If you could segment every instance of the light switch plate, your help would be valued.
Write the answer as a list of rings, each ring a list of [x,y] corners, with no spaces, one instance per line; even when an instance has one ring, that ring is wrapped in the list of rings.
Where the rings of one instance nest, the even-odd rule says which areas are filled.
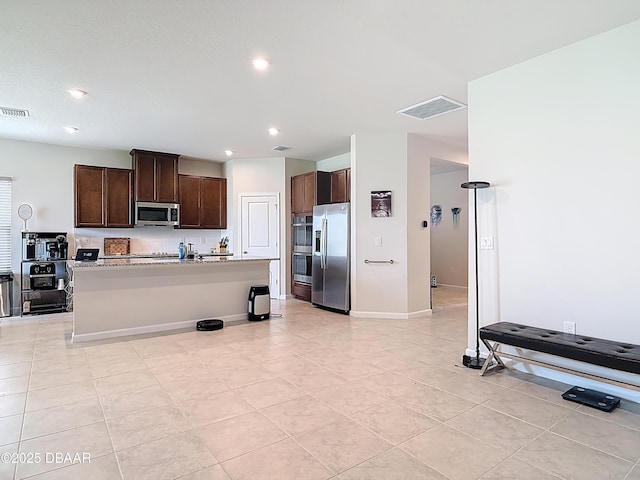
[[[375,237],[374,242],[376,247],[377,246],[381,246],[382,244],[382,238],[380,237]]]

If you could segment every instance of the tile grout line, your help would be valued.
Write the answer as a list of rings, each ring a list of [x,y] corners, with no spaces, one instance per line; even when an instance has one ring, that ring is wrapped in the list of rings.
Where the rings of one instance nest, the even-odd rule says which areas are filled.
[[[345,381],[345,385],[350,385],[355,384],[370,377],[379,374],[377,373],[372,373],[359,378],[353,379],[346,379]],[[343,416],[349,420],[350,421],[354,422],[364,428],[368,430],[367,426],[361,425],[359,423],[359,422],[351,417],[354,413],[353,413],[349,415],[344,414],[341,412],[337,412],[342,416]],[[322,402],[323,405],[327,405],[327,407],[333,410],[335,410],[334,408],[323,402],[317,398],[314,394],[307,391],[303,389],[300,389],[305,393],[303,394],[308,395],[318,401]],[[439,387],[430,385],[410,377],[406,377],[404,378],[409,378],[413,381],[420,384],[423,384],[431,388],[435,388],[441,390]],[[560,436],[554,432],[550,432],[551,427],[552,428],[559,423],[563,419],[560,419],[546,430],[539,435],[536,439],[543,434],[548,431],[552,434]],[[332,371],[330,367],[325,365],[315,363],[315,362],[308,360],[309,361],[320,368],[322,368],[331,372]],[[513,390],[517,392],[517,390],[514,390],[517,386],[508,387],[504,387],[501,385],[493,384],[497,387],[504,388],[507,390]],[[240,342],[243,343],[249,343],[252,341],[260,341],[261,339],[265,339],[269,337],[264,336],[266,337],[258,337],[253,340],[250,340],[246,342]],[[273,374],[276,376],[272,378],[281,378],[288,382],[281,372],[278,374]],[[294,352],[287,350],[290,354],[294,355],[301,358],[305,358],[303,356]],[[545,401],[547,401],[543,399],[541,399],[532,395],[529,395],[523,392],[518,392],[519,393],[530,396],[538,400]],[[396,399],[392,397],[391,398],[387,398],[386,402],[393,402],[397,403]],[[438,365],[431,365],[427,363],[426,365],[425,363],[425,368],[432,368]],[[247,385],[252,385],[254,384],[263,382],[268,380],[260,380],[256,382]],[[482,405],[487,402],[486,401],[486,400],[483,402],[478,404],[474,407],[472,408],[476,408],[478,405]],[[241,355],[245,355],[246,350],[238,350],[243,354]],[[387,370],[378,373],[392,372],[394,370]],[[361,355],[359,356],[352,357],[356,360],[360,359]],[[575,409],[570,412],[567,415],[567,416],[574,412],[579,410]],[[227,343],[230,345],[235,345],[235,341],[231,341],[233,342]],[[313,342],[314,340],[312,339],[318,338],[313,336],[308,338],[312,340]],[[328,348],[335,349],[335,348],[329,345],[325,346]],[[452,395],[456,395],[456,394],[442,390],[445,392]],[[145,362],[147,369],[148,369],[152,368]],[[258,411],[259,412],[264,416],[264,415],[260,410],[254,409],[254,411]],[[261,363],[259,362],[254,360],[254,363],[259,365]],[[390,442],[392,446],[391,449],[397,447]],[[279,404],[287,401],[289,400],[282,400],[284,401],[277,403]],[[339,474],[332,476],[332,478],[336,478]],[[410,410],[415,411],[409,407],[404,407]],[[370,432],[374,435],[379,436],[374,432]],[[307,337],[299,337],[302,339],[307,339]],[[240,388],[246,386],[244,385],[235,388]],[[375,408],[375,404],[374,406],[368,407],[367,408]],[[510,416],[509,415],[502,412],[499,413]],[[308,453],[314,458],[315,458],[309,451]],[[175,405],[175,402],[172,397],[171,401],[172,400]],[[394,338],[390,334],[389,338]],[[289,438],[293,438],[288,433],[289,437]],[[306,451],[306,449],[300,445],[303,449],[304,450]],[[195,427],[192,427],[192,430],[195,430]],[[518,419],[519,421],[523,421],[524,420]],[[416,361],[422,361],[417,359],[416,359]],[[585,413],[583,412],[578,412],[583,414]],[[113,440],[111,437],[111,439],[113,445]],[[594,448],[592,447],[586,446],[589,448]],[[381,452],[383,453],[377,454],[380,455],[385,452]],[[236,391],[235,389],[231,389],[231,390]],[[33,367],[33,361],[32,363],[32,369]],[[398,373],[398,374],[403,376],[402,374]],[[161,385],[160,383],[161,387],[163,387],[162,383]],[[360,411],[363,411],[367,409],[364,409]],[[455,427],[451,427],[449,428],[454,428],[455,430]],[[574,441],[570,439],[569,439],[569,441]],[[527,446],[530,442],[526,444]],[[353,468],[355,467],[351,467],[349,469]],[[384,351],[388,351],[386,350],[381,350]],[[235,368],[233,367],[228,367],[231,368]],[[460,398],[464,398],[466,397],[462,397]],[[101,406],[102,408],[102,404],[101,402]],[[23,410],[23,414],[25,413]],[[104,412],[103,410],[103,414],[104,416]],[[516,418],[518,417],[514,417],[512,418]],[[115,450],[114,448],[114,452],[115,454]],[[101,398],[100,396],[97,397]],[[458,415],[462,415],[462,412],[461,414]],[[566,418],[566,415],[565,417],[562,418]],[[387,395],[384,396],[387,397]],[[638,462],[635,463],[638,464]],[[94,381],[95,383],[95,378]],[[522,383],[521,381],[520,384]],[[477,402],[472,402],[475,403]],[[26,406],[25,409],[26,411]],[[441,424],[443,423],[438,423]],[[580,442],[575,442],[578,443]],[[263,448],[265,447],[260,447]],[[384,450],[387,451],[389,450]],[[607,452],[602,452],[605,453]],[[511,457],[506,457],[509,458]],[[365,462],[367,461],[366,459]],[[632,468],[633,470],[633,465]]]
[[[552,431],[551,429],[567,418],[570,415],[576,411],[576,409],[574,409],[551,425],[541,433],[518,449],[512,453],[515,458],[554,476],[561,478],[564,478],[555,473],[550,472],[539,466],[535,465],[531,465],[531,463],[523,459],[515,457],[516,454],[547,433],[563,438],[573,443],[579,444],[591,449],[624,461],[629,462],[629,461],[582,443],[569,438]],[[531,397],[539,400],[546,401],[537,397]]]
[[[27,384],[27,390],[23,407],[22,414],[22,420],[21,424],[18,445],[18,453],[20,453],[22,449],[23,441],[23,435],[26,413],[27,415],[26,408],[30,390],[34,359],[35,355],[37,336],[40,324],[39,319],[37,323],[37,327],[35,330],[36,340],[33,347],[29,372],[29,376]],[[13,476],[14,480],[17,478],[18,470],[18,463],[14,464]]]
[[[622,480],[627,480],[630,476],[633,471],[637,468],[640,469],[640,459],[633,464],[630,469]]]
[[[107,431],[111,445],[113,455],[116,461],[116,464],[122,480],[124,480],[124,475],[119,457],[118,457],[113,439],[106,415],[101,395],[99,395],[97,387],[94,378],[93,383],[94,387],[102,411],[105,427]]]

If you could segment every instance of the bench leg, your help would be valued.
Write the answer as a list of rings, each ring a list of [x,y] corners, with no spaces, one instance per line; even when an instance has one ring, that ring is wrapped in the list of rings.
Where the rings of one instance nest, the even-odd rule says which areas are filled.
[[[483,367],[480,372],[480,375],[483,376],[489,371],[500,368],[506,368],[505,364],[502,361],[496,352],[499,346],[498,342],[491,346],[490,342],[486,341],[483,338],[483,342],[489,351],[489,354],[485,361]],[[493,360],[496,360],[496,365],[490,366]]]

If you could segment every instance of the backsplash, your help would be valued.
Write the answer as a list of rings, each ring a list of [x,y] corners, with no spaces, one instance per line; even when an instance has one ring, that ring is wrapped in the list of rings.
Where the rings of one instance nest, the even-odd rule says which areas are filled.
[[[177,254],[179,242],[192,243],[194,250],[200,253],[209,253],[223,237],[229,237],[229,244],[233,246],[233,230],[182,230],[163,227],[137,227],[139,228],[115,229],[99,229],[95,228],[85,229],[75,229],[73,233],[73,243],[70,242],[70,256],[73,256],[78,248],[99,248],[101,257],[104,252],[104,238],[130,238],[130,254],[162,253]]]

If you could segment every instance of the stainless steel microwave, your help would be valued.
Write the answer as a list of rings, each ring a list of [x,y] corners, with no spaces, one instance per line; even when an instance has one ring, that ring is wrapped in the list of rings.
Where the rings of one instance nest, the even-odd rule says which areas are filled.
[[[179,226],[180,215],[179,210],[179,205],[174,203],[135,202],[135,226]]]

